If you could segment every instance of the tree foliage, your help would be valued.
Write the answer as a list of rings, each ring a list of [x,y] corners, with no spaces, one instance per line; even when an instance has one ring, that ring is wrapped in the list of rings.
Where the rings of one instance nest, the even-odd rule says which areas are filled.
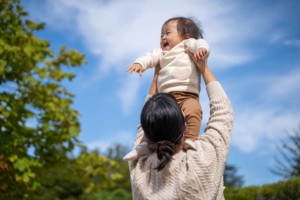
[[[31,199],[42,200],[54,199],[75,200],[85,200],[102,192],[114,190],[119,181],[122,181],[124,177],[119,171],[119,165],[117,162],[95,152],[82,151],[78,156],[71,158],[65,163],[64,167],[51,168],[50,170],[45,171],[44,179],[46,178],[48,182],[44,182],[41,189],[36,192]]]
[[[243,176],[237,174],[238,168],[236,166],[228,164],[226,164],[224,172],[224,177],[223,175],[224,181],[224,185],[227,187],[242,187],[243,183],[244,183]]]
[[[121,144],[115,144],[108,148],[106,155],[105,153],[105,155],[112,160],[118,163],[118,165],[116,169],[123,177],[115,183],[115,189],[121,188],[126,191],[131,193],[131,184],[128,162],[123,160],[123,158],[130,150],[130,148],[125,146]]]
[[[26,18],[28,15],[20,4],[20,0],[1,0],[0,5],[0,128],[0,198],[4,197],[16,199],[22,199],[29,196],[31,191],[33,191],[47,181],[47,177],[41,178],[44,174],[45,170],[65,164],[68,159],[66,154],[72,151],[74,147],[78,142],[76,138],[80,130],[80,126],[78,120],[78,112],[71,108],[73,95],[62,86],[62,81],[67,80],[71,80],[76,76],[72,73],[66,72],[71,70],[62,70],[67,67],[71,69],[77,67],[84,63],[84,55],[74,50],[68,50],[64,45],[58,53],[51,50],[49,42],[34,35],[35,32],[43,29],[45,25],[42,23],[36,23]]]
[[[296,130],[294,130],[294,134],[287,133],[288,137],[287,141],[282,140],[280,146],[278,146],[279,156],[275,156],[275,160],[277,164],[271,171],[275,174],[276,174],[286,179],[298,177],[300,177],[300,121]]]
[[[86,200],[132,200],[132,196],[131,192],[128,192],[121,188],[111,191],[102,191],[98,193],[92,195]]]

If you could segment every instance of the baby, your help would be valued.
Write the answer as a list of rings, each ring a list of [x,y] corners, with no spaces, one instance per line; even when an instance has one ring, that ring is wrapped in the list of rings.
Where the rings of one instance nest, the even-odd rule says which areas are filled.
[[[157,82],[157,88],[158,92],[169,93],[174,96],[182,110],[187,120],[188,130],[184,135],[184,149],[196,149],[197,147],[193,141],[197,139],[199,134],[202,117],[202,109],[199,102],[200,82],[200,73],[193,61],[185,51],[186,48],[193,53],[196,59],[206,59],[210,52],[208,43],[202,39],[202,31],[192,19],[183,17],[176,17],[168,20],[163,24],[161,33],[160,48],[154,49],[152,53],[148,53],[144,56],[136,59],[133,65],[130,66],[125,70],[131,72],[136,71],[141,77],[143,71],[156,66],[160,66]],[[141,143],[134,149],[124,157],[124,160],[136,160],[142,155],[149,153],[147,139],[143,138]]]

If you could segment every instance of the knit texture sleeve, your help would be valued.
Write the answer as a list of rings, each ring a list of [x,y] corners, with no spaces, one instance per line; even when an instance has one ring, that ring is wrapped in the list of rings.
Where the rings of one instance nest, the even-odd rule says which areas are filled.
[[[233,112],[228,98],[225,92],[219,82],[215,81],[207,85],[207,92],[210,102],[210,116],[203,135],[200,136],[195,142],[197,149],[196,151],[190,150],[186,151],[186,157],[187,169],[186,174],[180,185],[181,188],[179,196],[189,197],[186,199],[205,199],[216,200],[224,199],[223,190],[224,190],[223,175],[228,153],[231,137],[233,117]],[[183,172],[179,173],[183,175]]]
[[[158,49],[154,49],[151,53],[146,53],[146,55],[141,57],[137,59],[136,59],[134,63],[137,63],[141,65],[144,71],[150,68],[154,67],[159,64],[162,53],[162,50],[160,48],[156,48]]]
[[[208,43],[203,39],[197,39],[197,40],[193,38],[190,38],[185,41],[185,44],[188,50],[193,53],[199,49],[199,48],[203,48],[206,49],[207,52],[204,58],[207,58],[209,56],[210,52],[210,47]]]
[[[224,187],[223,180],[223,175],[226,162],[229,150],[232,133],[233,121],[233,111],[229,100],[225,92],[219,82],[215,81],[207,85],[207,92],[210,102],[210,116],[206,126],[204,132],[195,142],[197,146],[197,152],[191,152],[192,158],[187,161],[191,165],[205,173],[198,173],[199,180],[204,177],[208,180],[205,184],[208,189],[205,192],[205,194],[212,197],[212,199],[223,199],[223,191]]]
[[[210,116],[201,139],[205,139],[215,147],[224,148],[223,156],[227,157],[229,149],[231,138],[232,129],[233,123],[233,111],[229,100],[225,92],[219,82],[215,81],[207,85],[207,92],[210,102]]]

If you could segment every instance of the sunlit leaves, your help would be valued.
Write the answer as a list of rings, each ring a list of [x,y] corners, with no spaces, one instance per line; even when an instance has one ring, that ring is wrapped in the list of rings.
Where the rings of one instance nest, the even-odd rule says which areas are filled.
[[[100,155],[94,152],[90,152],[88,153],[82,153],[76,160],[77,164],[75,165],[79,166],[83,166],[84,172],[81,178],[84,179],[91,180],[89,181],[93,184],[89,184],[85,190],[86,193],[90,193],[94,191],[96,191],[100,189],[109,189],[113,187],[116,183],[115,181],[123,178],[123,175],[117,172],[116,170],[118,166],[118,163],[112,160],[111,160],[104,156],[98,156]]]
[[[73,150],[78,143],[76,138],[80,130],[80,126],[78,120],[79,113],[71,107],[73,103],[72,99],[73,95],[64,88],[62,84],[62,80],[71,80],[76,76],[70,72],[72,68],[80,66],[84,63],[84,55],[74,50],[70,50],[64,45],[57,53],[51,50],[49,41],[36,37],[35,32],[45,28],[45,23],[36,23],[28,19],[28,15],[21,5],[19,0],[2,0],[0,3],[0,128],[0,167],[4,168],[0,172],[1,185],[0,186],[0,197],[6,198],[11,197],[15,199],[23,199],[30,196],[32,191],[47,180],[38,178],[44,175],[45,171],[52,167],[64,165],[68,159],[67,154]]]
[[[114,190],[118,188],[129,189],[121,185],[116,184],[125,178],[124,175],[119,172],[121,167],[120,163],[101,155],[97,152],[88,152],[84,150],[77,156],[69,159],[65,163],[64,161],[64,166],[48,169],[42,178],[47,180],[47,182],[44,182],[43,187],[45,191],[43,194],[35,196],[37,200],[60,199],[70,199],[85,200],[97,193],[104,191],[110,190]],[[128,164],[126,166],[127,171],[128,173]],[[130,192],[130,185],[129,190]]]

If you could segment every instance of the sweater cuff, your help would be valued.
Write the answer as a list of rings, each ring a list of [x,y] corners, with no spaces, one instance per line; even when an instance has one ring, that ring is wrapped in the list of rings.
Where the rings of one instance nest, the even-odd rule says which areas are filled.
[[[217,98],[223,97],[227,98],[227,96],[221,85],[218,81],[214,81],[210,83],[206,86],[206,88],[209,99],[210,100]]]

